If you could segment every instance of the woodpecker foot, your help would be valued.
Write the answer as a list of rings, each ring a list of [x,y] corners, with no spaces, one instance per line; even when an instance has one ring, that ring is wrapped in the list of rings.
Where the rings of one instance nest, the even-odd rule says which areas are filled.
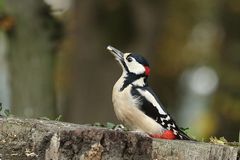
[[[150,134],[150,137],[160,139],[165,139],[172,140],[176,139],[176,135],[174,135],[174,134],[171,130],[167,130],[165,131],[161,134]]]

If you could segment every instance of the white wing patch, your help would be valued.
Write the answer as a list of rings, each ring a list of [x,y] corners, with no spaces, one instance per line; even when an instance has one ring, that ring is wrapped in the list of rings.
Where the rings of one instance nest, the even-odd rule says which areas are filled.
[[[173,131],[176,136],[178,133],[174,128]]]
[[[163,109],[162,109],[160,105],[154,97],[149,91],[140,89],[137,89],[137,92],[138,90],[140,94],[146,98],[146,100],[147,100],[151,103],[152,103],[153,106],[155,106],[160,114],[166,114]]]

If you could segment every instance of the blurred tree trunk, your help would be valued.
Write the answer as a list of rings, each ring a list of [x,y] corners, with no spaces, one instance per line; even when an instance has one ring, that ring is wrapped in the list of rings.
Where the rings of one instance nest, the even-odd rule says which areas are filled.
[[[53,61],[54,55],[52,54],[53,44],[50,36],[52,32],[49,28],[48,23],[49,18],[45,11],[48,10],[42,1],[22,0],[21,1],[15,0],[6,0],[6,5],[7,11],[15,18],[16,24],[15,30],[10,39],[10,55],[9,55],[11,86],[11,95],[12,113],[16,115],[31,117],[45,116],[50,118],[55,116],[55,102],[53,78]]]
[[[5,108],[9,109],[10,103],[10,94],[9,77],[9,71],[7,59],[6,60],[8,50],[9,48],[7,40],[7,38],[6,34],[2,31],[0,31],[0,103],[2,103],[4,108]]]
[[[111,75],[118,75],[114,72],[118,65],[114,63],[114,58],[106,51],[106,47],[110,42],[104,43],[104,37],[106,36],[101,35],[100,26],[96,24],[96,7],[97,3],[90,1],[75,1],[68,17],[65,23],[66,27],[66,36],[63,43],[58,60],[57,81],[57,99],[58,105],[65,121],[87,123],[97,121],[110,121],[114,116],[113,110],[111,104],[111,89],[114,83],[114,77]],[[111,59],[112,63],[106,63],[106,59]]]

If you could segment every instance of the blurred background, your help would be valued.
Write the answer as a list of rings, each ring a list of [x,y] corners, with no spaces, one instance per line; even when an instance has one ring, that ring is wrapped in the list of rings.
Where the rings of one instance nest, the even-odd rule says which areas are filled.
[[[234,0],[211,1],[205,0],[185,0],[179,1],[159,0],[105,0],[99,1],[79,0],[0,0],[0,101],[5,109],[10,109],[13,115],[24,117],[47,117],[53,120],[61,114],[63,121],[83,124],[98,122],[103,123],[110,122],[119,123],[114,114],[111,99],[112,87],[121,74],[121,69],[113,57],[106,49],[107,45],[111,45],[124,52],[133,52],[141,54],[147,58],[151,67],[151,75],[148,82],[154,89],[167,109],[182,128],[189,128],[188,133],[199,139],[207,138],[211,136],[223,136],[228,140],[237,141],[240,127],[240,0]]]

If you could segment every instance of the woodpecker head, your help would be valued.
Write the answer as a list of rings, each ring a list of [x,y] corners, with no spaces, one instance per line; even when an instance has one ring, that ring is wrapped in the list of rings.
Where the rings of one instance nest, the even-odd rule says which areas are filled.
[[[108,46],[107,48],[115,57],[115,58],[120,64],[123,70],[123,73],[129,75],[133,75],[136,77],[148,77],[150,73],[150,68],[148,63],[145,59],[145,58],[137,54],[131,53],[123,53],[115,48],[111,46]]]

